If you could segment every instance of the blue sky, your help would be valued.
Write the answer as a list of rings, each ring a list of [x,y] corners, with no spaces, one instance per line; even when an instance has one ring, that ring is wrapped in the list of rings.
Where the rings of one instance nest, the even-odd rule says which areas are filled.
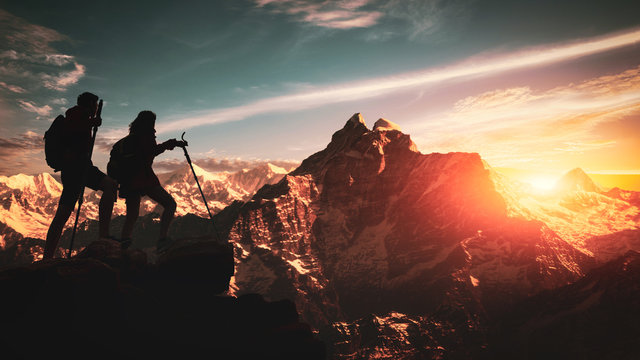
[[[156,111],[159,141],[186,133],[192,158],[211,169],[231,170],[262,161],[298,161],[323,148],[351,115],[360,111],[370,127],[381,116],[398,123],[423,152],[476,151],[493,166],[559,172],[580,166],[591,172],[640,173],[640,127],[640,21],[637,1],[497,1],[373,0],[327,1],[291,0],[152,2],[41,2],[0,0],[0,175],[47,172],[40,138],[54,117],[74,104],[78,93],[91,90],[106,101],[94,161],[104,170],[109,146],[122,135],[140,110]],[[155,163],[160,172],[183,162],[181,151],[165,153]]]

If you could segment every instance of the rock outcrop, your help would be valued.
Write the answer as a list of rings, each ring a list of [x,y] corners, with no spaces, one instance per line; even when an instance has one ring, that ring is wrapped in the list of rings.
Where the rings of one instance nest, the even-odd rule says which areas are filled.
[[[193,239],[185,243],[178,243],[154,265],[147,262],[146,254],[139,250],[121,251],[118,243],[111,241],[95,241],[76,257],[69,259],[57,259],[0,270],[0,286],[3,290],[0,306],[4,311],[0,339],[3,359],[63,358],[68,359],[102,358],[135,359],[143,358],[162,359],[236,358],[241,359],[325,359],[324,344],[313,335],[309,326],[300,320],[294,303],[286,300],[268,301],[258,294],[247,294],[238,298],[224,295],[233,271],[232,248],[212,242]]]

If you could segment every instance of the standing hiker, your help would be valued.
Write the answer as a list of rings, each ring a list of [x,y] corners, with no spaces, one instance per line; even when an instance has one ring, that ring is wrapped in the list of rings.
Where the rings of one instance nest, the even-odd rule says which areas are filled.
[[[77,105],[67,110],[63,121],[62,132],[65,147],[61,150],[61,178],[63,189],[55,215],[50,225],[47,235],[43,259],[53,258],[64,226],[71,214],[85,186],[95,190],[101,190],[102,194],[99,204],[99,235],[101,239],[111,238],[109,234],[109,227],[114,203],[116,199],[117,183],[93,165],[90,156],[93,147],[92,128],[100,126],[102,122],[101,116],[95,116],[98,108],[98,96],[86,91],[77,97]]]
[[[185,142],[171,139],[160,144],[156,143],[155,128],[156,114],[151,111],[141,111],[136,118],[129,126],[129,135],[116,143],[112,150],[108,170],[120,183],[119,197],[124,198],[126,202],[126,217],[122,232],[122,246],[126,248],[132,243],[131,237],[135,223],[139,215],[141,197],[145,195],[152,199],[163,207],[160,224],[160,234],[157,246],[158,250],[163,250],[171,241],[167,236],[170,223],[173,218],[176,208],[176,202],[172,197],[161,185],[152,168],[153,159],[166,150],[172,150],[177,146],[186,146]]]

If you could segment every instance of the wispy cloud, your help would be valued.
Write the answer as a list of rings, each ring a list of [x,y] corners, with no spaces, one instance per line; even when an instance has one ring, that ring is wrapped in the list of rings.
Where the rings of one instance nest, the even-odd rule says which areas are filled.
[[[314,88],[306,91],[268,98],[240,106],[202,111],[187,117],[179,118],[157,125],[158,133],[166,132],[206,125],[242,120],[254,116],[267,113],[300,110],[318,107],[325,105],[371,98],[417,87],[423,88],[448,81],[495,75],[512,70],[540,66],[570,60],[635,44],[640,42],[640,30],[636,30],[595,38],[585,39],[571,43],[555,44],[499,55],[474,57],[453,65],[439,68],[430,68],[420,71],[399,74],[395,76],[377,78]],[[514,92],[511,96],[526,96],[517,92],[523,89]]]
[[[345,29],[369,27],[376,24],[383,15],[383,13],[379,11],[364,9],[372,0],[366,0],[323,1],[321,2],[310,0],[255,0],[258,6],[267,8],[274,12],[285,13],[291,15],[298,21],[308,23],[316,26],[337,29]]]
[[[58,91],[64,91],[70,86],[77,83],[85,74],[85,66],[81,64],[71,55],[61,53],[53,47],[53,43],[66,42],[73,42],[70,38],[52,29],[30,23],[22,18],[13,15],[4,10],[0,9],[0,55],[0,74],[6,83],[16,86],[26,92],[43,87]]]
[[[69,103],[67,99],[65,98],[57,98],[52,100],[51,103],[57,105],[67,105]]]
[[[18,100],[20,107],[27,111],[35,113],[39,115],[40,116],[49,116],[51,113],[52,109],[49,105],[39,106],[38,106],[33,102],[30,101]]]
[[[0,86],[14,93],[21,94],[26,92],[26,90],[19,86],[15,85],[8,84],[4,82],[0,82]]]
[[[66,90],[69,86],[77,83],[79,79],[83,77],[85,73],[85,66],[74,62],[75,69],[68,71],[63,72],[57,75],[52,76],[47,74],[43,75],[44,85],[47,88],[55,90],[62,91]]]
[[[381,11],[385,14],[385,18],[391,21],[396,21],[402,24],[396,29],[385,27],[369,34],[369,39],[385,40],[392,36],[403,35],[412,40],[424,39],[437,40],[435,34],[442,31],[445,26],[462,26],[468,17],[469,13],[469,6],[474,0],[381,0],[377,2]]]
[[[457,26],[467,18],[470,1],[466,0],[345,0],[338,1],[322,0],[254,0],[257,6],[275,13],[287,14],[295,21],[313,26],[335,29],[346,30],[356,28],[369,28],[366,39],[372,41],[385,41],[397,36],[405,36],[411,40],[431,38],[447,24],[451,24]]]
[[[545,159],[550,163],[558,161],[567,154],[581,154],[617,147],[617,138],[602,134],[596,130],[601,124],[614,123],[625,116],[640,113],[640,66],[616,74],[598,77],[575,84],[570,84],[542,91],[536,91],[526,87],[493,90],[459,100],[449,110],[427,119],[411,130],[420,135],[415,139],[418,144],[430,151],[467,151],[480,152],[493,166],[513,166],[523,160],[523,154],[535,154],[538,161]]]

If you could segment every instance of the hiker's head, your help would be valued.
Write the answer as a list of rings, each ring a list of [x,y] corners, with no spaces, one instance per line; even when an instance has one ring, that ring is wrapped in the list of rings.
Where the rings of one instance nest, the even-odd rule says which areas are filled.
[[[97,108],[98,99],[99,99],[97,95],[87,92],[83,92],[85,93],[80,94],[77,99],[77,105],[86,109],[95,111]]]
[[[136,118],[129,126],[129,134],[138,133],[154,132],[155,121],[156,119],[156,114],[149,110],[145,110],[140,112]]]

